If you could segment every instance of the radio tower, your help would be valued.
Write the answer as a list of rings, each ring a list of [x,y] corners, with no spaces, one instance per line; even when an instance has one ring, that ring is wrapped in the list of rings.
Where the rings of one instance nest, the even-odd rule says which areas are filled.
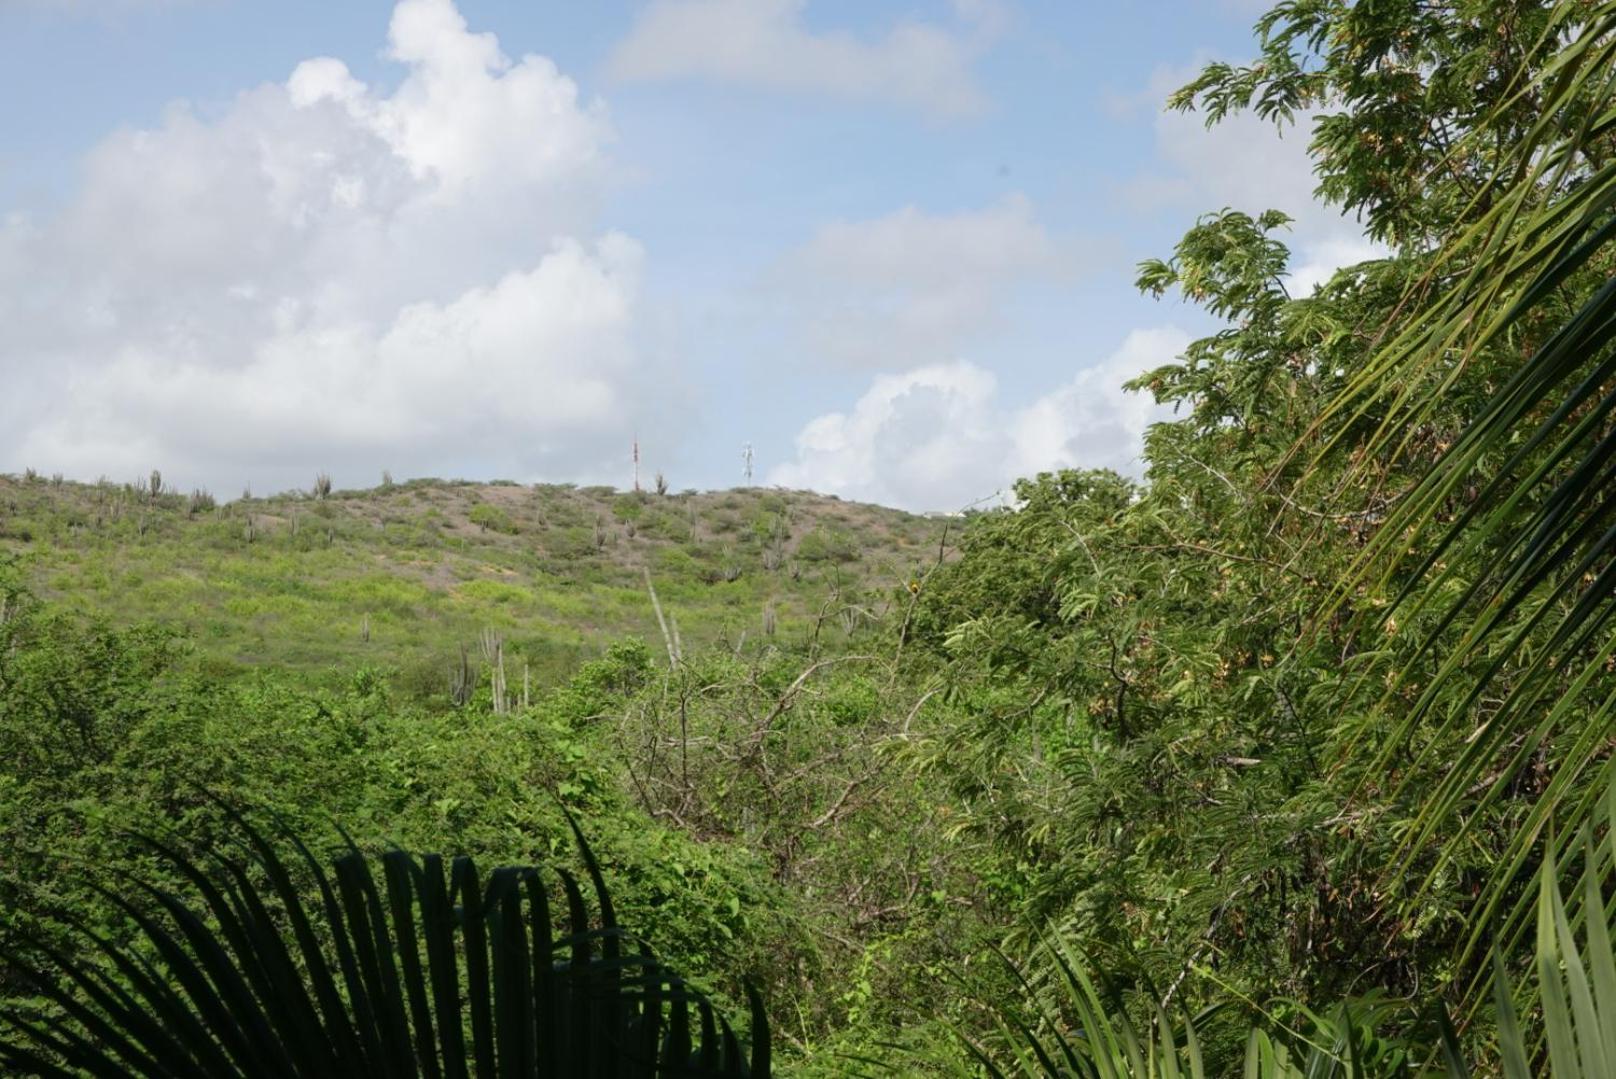
[[[748,442],[744,445],[742,454],[743,462],[743,474],[746,486],[751,486],[753,477],[753,449],[752,444]]]
[[[637,493],[641,491],[639,471],[640,457],[637,436],[635,436],[632,445],[633,477],[633,490]]]

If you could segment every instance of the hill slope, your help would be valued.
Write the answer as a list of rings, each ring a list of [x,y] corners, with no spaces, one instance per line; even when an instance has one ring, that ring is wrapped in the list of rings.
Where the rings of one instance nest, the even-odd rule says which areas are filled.
[[[31,476],[0,476],[0,550],[22,555],[28,580],[41,595],[119,623],[156,618],[188,629],[204,663],[282,666],[310,670],[370,663],[397,670],[406,686],[422,694],[444,693],[463,647],[475,652],[485,632],[502,639],[516,681],[525,665],[536,679],[551,680],[622,635],[640,635],[660,650],[665,644],[645,579],[650,575],[670,626],[685,646],[771,635],[783,643],[803,643],[812,633],[850,635],[941,549],[947,522],[808,493],[757,489],[661,495],[555,485],[482,484],[419,480],[369,490],[247,498],[216,507],[209,498],[108,483],[80,484]]]

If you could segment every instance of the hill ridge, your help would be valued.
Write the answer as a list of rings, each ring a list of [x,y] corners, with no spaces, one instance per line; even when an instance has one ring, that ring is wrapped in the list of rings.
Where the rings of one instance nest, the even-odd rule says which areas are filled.
[[[660,632],[644,579],[648,573],[684,641],[693,645],[767,638],[789,646],[831,618],[838,633],[857,634],[862,615],[938,555],[952,525],[945,520],[811,492],[755,487],[659,494],[595,486],[416,479],[366,489],[286,492],[219,502],[203,492],[183,493],[149,485],[82,482],[0,474],[0,551],[22,555],[32,587],[85,613],[120,623],[151,619],[182,627],[193,638],[201,661],[215,666],[276,664],[309,670],[375,662],[397,669],[412,688],[427,694],[456,650],[486,631],[502,635],[509,650],[547,677],[560,676],[622,635],[656,640]]]

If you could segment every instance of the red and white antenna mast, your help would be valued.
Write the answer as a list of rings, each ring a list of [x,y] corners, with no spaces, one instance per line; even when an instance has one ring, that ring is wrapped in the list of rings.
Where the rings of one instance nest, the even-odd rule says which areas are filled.
[[[639,470],[640,458],[637,436],[635,436],[632,445],[633,477],[633,490],[637,493],[641,491]]]

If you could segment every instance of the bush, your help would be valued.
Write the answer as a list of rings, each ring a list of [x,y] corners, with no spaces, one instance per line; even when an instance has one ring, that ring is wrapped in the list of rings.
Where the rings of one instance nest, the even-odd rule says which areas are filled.
[[[859,549],[855,540],[846,530],[818,525],[801,539],[795,554],[801,561],[847,563],[856,561],[859,556]]]
[[[701,570],[701,564],[684,548],[670,546],[658,549],[653,556],[654,573],[684,579],[694,578]]]
[[[486,530],[513,535],[519,533],[519,528],[506,511],[499,507],[489,503],[479,503],[473,507],[468,515],[468,520]]]
[[[614,518],[625,523],[638,521],[644,513],[644,496],[640,494],[625,494],[615,497],[612,501],[611,508]]]

